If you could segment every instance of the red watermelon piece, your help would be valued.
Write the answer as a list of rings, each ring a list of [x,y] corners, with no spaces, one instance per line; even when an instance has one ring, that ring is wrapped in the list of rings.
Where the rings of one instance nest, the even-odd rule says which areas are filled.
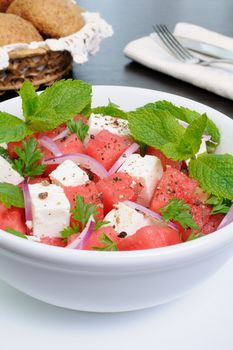
[[[162,227],[160,226],[150,225],[152,226],[146,226],[140,229],[133,235],[122,239],[118,245],[119,250],[123,251],[132,250],[137,250],[157,248],[182,243],[179,232],[167,226]]]
[[[2,204],[0,202],[0,229],[5,230],[7,229],[5,228],[11,228],[21,233],[26,234],[27,232],[27,228],[25,224],[25,212],[23,208],[14,208],[16,207],[7,208]]]
[[[213,215],[210,215],[208,222],[203,226],[201,231],[202,231],[203,234],[208,234],[213,232],[217,230],[218,227],[223,219],[224,215],[222,214],[217,214]]]
[[[126,173],[119,172],[97,182],[96,185],[99,192],[102,193],[103,202],[104,206],[104,210],[105,214],[109,212],[113,207],[113,206],[119,202],[127,200],[136,201],[143,187],[142,186],[139,181],[134,179]]]
[[[99,161],[108,171],[117,160],[132,143],[132,141],[127,137],[116,135],[106,130],[103,130],[96,135],[92,140],[91,138],[87,144],[86,151],[88,155],[94,158]]]
[[[103,209],[102,196],[99,191],[95,184],[95,183],[91,181],[83,185],[72,187],[64,187],[64,191],[71,204],[71,208],[75,207],[76,200],[76,196],[79,195],[83,197],[85,203],[92,203],[96,205],[98,210],[98,214],[96,217],[97,220],[102,220],[104,216]]]
[[[175,161],[168,158],[159,150],[149,146],[146,153],[149,155],[153,155],[157,157],[161,160],[163,167],[164,171],[166,170],[167,166],[169,166],[176,169],[181,170],[182,164],[183,163],[179,161]]]
[[[66,245],[66,244],[62,238],[58,237],[53,237],[43,236],[40,238],[40,242],[44,244],[56,246],[63,247],[67,246]]]
[[[199,203],[201,199],[201,193],[199,194],[198,182],[190,178],[186,175],[180,171],[174,168],[168,167],[164,173],[155,191],[150,205],[150,209],[156,212],[167,204],[172,198],[176,197],[176,198],[184,200],[186,203],[191,204]]]
[[[95,246],[100,247],[104,247],[105,245],[100,242],[100,238],[101,234],[105,233],[110,239],[118,245],[118,244],[122,239],[118,237],[118,235],[111,226],[107,226],[109,227],[104,227],[98,230],[93,232],[92,235],[86,243],[83,248],[85,250],[92,250],[92,247]]]

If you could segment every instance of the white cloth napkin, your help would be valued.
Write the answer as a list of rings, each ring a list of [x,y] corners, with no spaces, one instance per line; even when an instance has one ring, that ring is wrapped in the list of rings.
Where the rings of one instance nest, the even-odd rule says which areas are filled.
[[[124,48],[124,54],[128,57],[148,67],[172,76],[179,79],[213,92],[217,94],[233,100],[233,64],[221,64],[206,67],[194,64],[190,64],[184,63],[175,58],[168,50],[157,36],[154,33],[149,36],[138,39],[131,42]],[[175,28],[174,33],[175,35],[193,39],[219,46],[233,51],[233,38],[228,37],[195,25],[187,23],[178,23]],[[206,56],[197,55],[201,58]]]

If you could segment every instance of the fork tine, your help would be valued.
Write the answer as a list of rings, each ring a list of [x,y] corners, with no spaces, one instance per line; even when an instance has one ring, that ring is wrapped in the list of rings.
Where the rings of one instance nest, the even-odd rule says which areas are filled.
[[[189,51],[184,48],[170,31],[167,27],[167,26],[163,24],[162,23],[160,27],[162,28],[162,29],[167,35],[173,43],[173,44],[177,46],[177,47],[186,57],[190,59],[194,58],[194,57]]]
[[[185,62],[188,58],[189,60],[189,56],[187,56],[185,52],[182,52],[184,51],[180,49],[172,39],[168,33],[166,32],[162,26],[163,25],[157,25],[158,29],[159,28],[161,35],[163,35],[163,36],[169,43],[173,48],[183,59]]]
[[[167,38],[164,34],[165,33],[161,32],[160,28],[157,24],[156,26],[153,26],[154,31],[155,31],[161,40],[168,49],[179,59],[183,61],[185,61],[185,59],[184,55],[181,54]]]

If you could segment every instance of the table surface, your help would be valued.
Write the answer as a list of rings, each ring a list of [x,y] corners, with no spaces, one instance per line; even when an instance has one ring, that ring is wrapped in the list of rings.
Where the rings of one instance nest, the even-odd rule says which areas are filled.
[[[69,311],[53,307],[27,297],[8,286],[4,282],[0,282],[0,346],[1,350],[26,349],[40,350],[42,343],[44,349],[75,349],[79,348],[83,350],[126,349],[156,349],[165,350],[169,349],[190,350],[198,349],[229,350],[233,349],[233,334],[232,330],[233,316],[233,303],[232,299],[233,291],[233,259],[211,279],[189,295],[172,303],[163,306],[142,311],[120,314],[92,314]],[[86,64],[74,68],[73,77],[99,85],[127,85],[160,90],[184,96],[201,102],[219,110],[233,118],[233,101],[218,96],[212,93],[144,67],[125,58],[122,52],[124,47],[129,41],[150,34],[153,23],[165,23],[172,29],[177,22],[184,21],[194,23],[233,37],[232,15],[233,11],[233,0],[227,0],[124,0],[104,0],[98,1],[80,0],[80,5],[92,11],[99,11],[106,20],[113,25],[115,32],[113,37],[102,43],[100,52]],[[1,101],[11,97],[15,94],[9,93],[0,97]]]

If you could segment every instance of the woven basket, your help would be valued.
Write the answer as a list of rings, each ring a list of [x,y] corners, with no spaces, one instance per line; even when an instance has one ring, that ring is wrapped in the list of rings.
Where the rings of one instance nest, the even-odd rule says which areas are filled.
[[[31,81],[34,86],[38,87],[43,84],[49,85],[53,83],[54,81],[63,77],[72,69],[72,55],[67,51],[52,51],[46,47],[33,49],[18,49],[10,52],[10,60],[9,65],[6,69],[0,70],[0,94],[2,94],[6,91],[11,90],[16,90],[20,89],[25,79]]]

